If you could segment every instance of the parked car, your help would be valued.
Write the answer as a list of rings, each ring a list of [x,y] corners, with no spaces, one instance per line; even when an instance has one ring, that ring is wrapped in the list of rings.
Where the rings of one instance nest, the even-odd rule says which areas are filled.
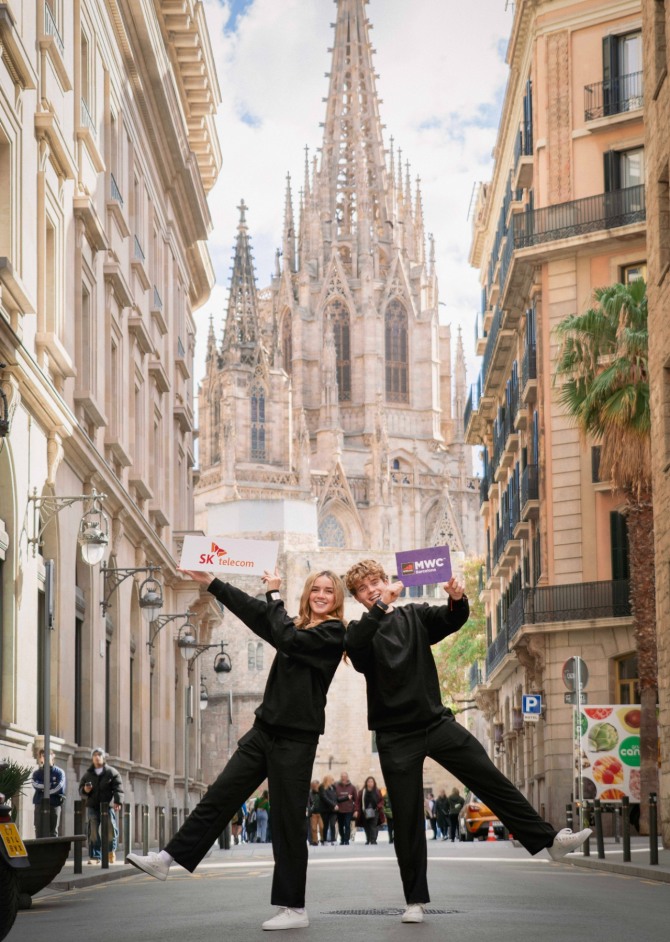
[[[486,840],[489,830],[489,825],[492,824],[496,839],[503,839],[505,835],[503,825],[489,808],[474,795],[470,794],[467,799],[459,814],[459,831],[461,840],[474,841],[476,837],[482,840]]]

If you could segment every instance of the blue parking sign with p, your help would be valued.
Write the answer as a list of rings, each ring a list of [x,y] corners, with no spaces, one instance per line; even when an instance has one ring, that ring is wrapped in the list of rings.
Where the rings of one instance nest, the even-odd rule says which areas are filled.
[[[525,714],[541,714],[542,708],[542,698],[541,694],[524,694],[522,697],[522,712]]]

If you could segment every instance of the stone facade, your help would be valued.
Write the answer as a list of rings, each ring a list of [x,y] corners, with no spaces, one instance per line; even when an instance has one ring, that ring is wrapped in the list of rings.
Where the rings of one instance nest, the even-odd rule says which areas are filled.
[[[665,847],[670,846],[670,512],[670,353],[670,339],[667,328],[667,311],[670,304],[670,284],[668,280],[670,265],[670,177],[668,171],[670,159],[670,87],[668,83],[668,55],[667,38],[670,33],[670,16],[665,3],[643,0],[645,87],[650,90],[645,103],[645,147],[649,185],[647,189],[649,340],[649,358],[652,423],[651,431],[655,538],[660,750],[661,759],[659,817]]]
[[[175,657],[175,622],[155,636],[153,648],[139,605],[139,590],[146,571],[120,581],[80,561],[76,538],[84,502],[63,509],[50,520],[34,516],[29,496],[64,498],[104,492],[104,510],[110,522],[108,567],[130,569],[159,566],[166,614],[196,608],[206,627],[217,610],[177,574],[175,535],[193,528],[193,313],[208,297],[214,278],[205,242],[211,223],[206,198],[222,163],[213,117],[220,96],[201,2],[137,4],[50,0],[26,5],[12,0],[0,7],[0,362],[0,380],[12,414],[9,434],[0,441],[0,754],[30,764],[42,735],[40,662],[45,558],[55,560],[55,613],[51,665],[51,742],[69,780],[63,830],[70,831],[77,780],[89,763],[91,747],[102,744],[123,775],[128,803],[156,807],[183,806],[186,663]],[[199,739],[190,735],[191,771],[200,766]],[[32,835],[32,815],[24,800],[21,821],[24,835]],[[36,548],[40,522],[45,524],[42,546]]]
[[[222,333],[211,323],[206,368],[199,395],[201,473],[196,492],[196,523],[205,532],[278,538],[281,563],[288,605],[295,608],[308,569],[330,567],[343,574],[352,562],[366,555],[381,558],[394,575],[394,550],[449,543],[455,559],[481,550],[471,449],[464,444],[465,358],[461,337],[452,338],[449,326],[439,326],[434,247],[425,230],[421,190],[394,144],[385,151],[364,0],[338,0],[321,157],[306,158],[297,214],[290,179],[285,192],[282,246],[270,287],[256,291],[246,205],[241,204],[227,314]],[[364,683],[346,664],[338,671],[329,700],[327,729],[318,750],[316,772],[346,768],[355,782],[379,771],[366,721]],[[269,662],[253,677],[246,671],[243,649],[253,641],[238,624],[231,636],[224,618],[225,640],[240,637],[241,674],[229,677],[234,699],[246,696],[251,682],[261,696]],[[246,718],[246,702],[233,712]]]
[[[598,450],[583,440],[561,405],[554,377],[557,348],[554,329],[568,315],[585,311],[594,288],[646,274],[643,107],[649,98],[641,72],[641,4],[587,0],[577,3],[521,2],[516,4],[508,57],[510,74],[496,146],[493,179],[479,188],[470,261],[480,269],[484,300],[478,342],[483,368],[466,407],[466,441],[484,445],[484,474],[480,495],[487,547],[483,579],[489,643],[484,676],[473,692],[488,721],[499,765],[545,816],[559,825],[576,790],[573,769],[573,709],[564,699],[563,665],[570,656],[582,656],[590,672],[586,694],[590,703],[633,702],[636,675],[623,683],[625,672],[635,670],[635,647],[627,599],[627,543],[621,509],[624,501],[598,473]],[[545,716],[536,724],[522,722],[522,693],[542,693]]]

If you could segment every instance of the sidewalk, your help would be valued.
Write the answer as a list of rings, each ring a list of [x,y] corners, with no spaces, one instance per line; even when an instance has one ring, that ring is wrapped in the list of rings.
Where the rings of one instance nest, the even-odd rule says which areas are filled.
[[[598,859],[595,839],[591,839],[591,855],[587,857],[577,853],[564,858],[564,862],[576,867],[636,877],[650,881],[670,883],[670,849],[659,848],[659,865],[649,865],[649,840],[643,837],[631,837],[631,863],[624,863],[622,845],[609,838],[605,840],[605,859]],[[74,860],[70,859],[53,882],[37,896],[41,897],[88,887],[121,879],[143,876],[136,868],[126,864],[113,864],[106,871],[97,866],[91,867],[84,861],[82,874],[74,874]],[[253,859],[262,860],[269,866],[272,862],[271,844],[252,845],[244,844],[225,851],[215,850],[215,860],[224,865],[234,863],[238,866],[246,859],[250,865]],[[514,841],[507,846],[517,849],[520,858],[524,858],[526,853],[518,842]],[[428,840],[429,857],[433,848],[433,840]],[[443,846],[439,841],[434,849],[439,853]],[[351,844],[351,851],[357,853],[358,844]],[[380,850],[386,835],[382,833],[380,837]]]

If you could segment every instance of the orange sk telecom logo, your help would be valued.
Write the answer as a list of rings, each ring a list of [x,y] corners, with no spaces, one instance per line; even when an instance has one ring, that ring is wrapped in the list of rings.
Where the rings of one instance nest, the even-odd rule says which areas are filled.
[[[211,553],[219,558],[227,555],[227,551],[219,546],[218,547],[216,543],[212,543]]]

